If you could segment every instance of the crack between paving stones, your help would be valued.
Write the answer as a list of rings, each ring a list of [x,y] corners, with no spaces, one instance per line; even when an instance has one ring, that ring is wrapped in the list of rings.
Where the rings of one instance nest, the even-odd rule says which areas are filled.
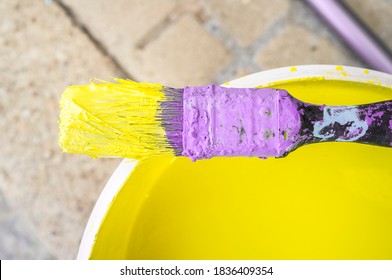
[[[145,49],[145,47],[157,39],[158,39],[161,34],[173,23],[173,19],[166,17],[159,23],[143,36],[136,45],[136,47],[139,51]]]
[[[104,56],[108,57],[115,66],[120,73],[119,72],[120,77],[118,78],[124,78],[128,79],[135,80],[121,64],[107,49],[89,30],[77,17],[72,10],[72,9],[62,2],[58,0],[54,1],[53,2],[59,6],[70,19],[73,25],[80,29],[80,31],[88,37],[88,38],[94,45]]]

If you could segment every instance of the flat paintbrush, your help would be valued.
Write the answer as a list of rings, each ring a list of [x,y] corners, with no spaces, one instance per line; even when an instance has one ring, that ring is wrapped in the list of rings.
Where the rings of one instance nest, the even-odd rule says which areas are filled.
[[[338,141],[345,142],[355,142],[388,147],[392,147],[392,101],[387,101],[355,106],[330,106],[309,104],[298,100],[282,89],[259,88],[227,88],[214,85],[177,89],[155,84],[139,83],[128,80],[116,79],[116,83],[93,83],[89,85],[68,87],[63,94],[61,101],[60,126],[60,145],[65,152],[85,154],[95,157],[112,157],[139,158],[147,156],[171,154],[189,157],[193,160],[219,156],[282,157],[301,146],[312,143]]]

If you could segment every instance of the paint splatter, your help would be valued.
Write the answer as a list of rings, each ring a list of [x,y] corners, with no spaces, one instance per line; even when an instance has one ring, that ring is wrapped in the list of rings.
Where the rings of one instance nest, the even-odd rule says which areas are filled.
[[[366,110],[366,114],[365,119],[369,126],[373,124],[373,125],[380,126],[381,124],[381,117],[383,116],[384,112],[382,111],[375,112],[373,111],[379,109],[377,108],[375,109],[374,108]]]
[[[342,141],[354,141],[365,135],[368,129],[368,123],[364,120],[360,120],[358,116],[358,108],[355,106],[339,107],[325,106],[323,110],[323,120],[317,121],[314,125],[313,135],[317,138],[319,138],[323,141],[331,140]]]
[[[335,69],[340,72],[341,76],[345,77],[349,77],[350,75],[346,72],[344,70],[342,66],[336,66]]]

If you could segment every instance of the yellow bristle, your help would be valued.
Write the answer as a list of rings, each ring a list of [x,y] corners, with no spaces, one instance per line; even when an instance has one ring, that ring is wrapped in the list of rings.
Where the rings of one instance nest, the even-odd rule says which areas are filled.
[[[130,80],[115,79],[116,83],[97,83],[93,82],[89,85],[68,87],[63,94],[60,103],[60,123],[59,143],[64,152],[86,154],[95,157],[114,157],[139,158],[156,154],[174,154],[167,141],[165,132],[159,117],[161,111],[160,102],[165,101],[165,96],[162,91],[163,86],[159,84],[138,83]]]

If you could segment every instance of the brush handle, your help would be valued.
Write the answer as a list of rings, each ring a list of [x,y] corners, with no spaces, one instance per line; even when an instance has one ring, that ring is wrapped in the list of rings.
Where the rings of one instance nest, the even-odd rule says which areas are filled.
[[[305,103],[298,101],[298,108],[301,115],[301,127],[299,143],[301,145],[310,143],[329,142],[355,142],[374,145],[392,147],[392,101],[387,101],[369,104],[354,106],[319,106]]]
[[[378,103],[354,106],[321,106],[303,102],[295,98],[286,91],[281,89],[260,88],[250,89],[229,89],[211,85],[202,87],[185,87],[183,94],[183,108],[182,155],[189,157],[193,160],[221,156],[244,156],[265,158],[270,157],[282,157],[301,146],[312,143],[327,142],[356,142],[389,147],[392,147],[392,100]]]

